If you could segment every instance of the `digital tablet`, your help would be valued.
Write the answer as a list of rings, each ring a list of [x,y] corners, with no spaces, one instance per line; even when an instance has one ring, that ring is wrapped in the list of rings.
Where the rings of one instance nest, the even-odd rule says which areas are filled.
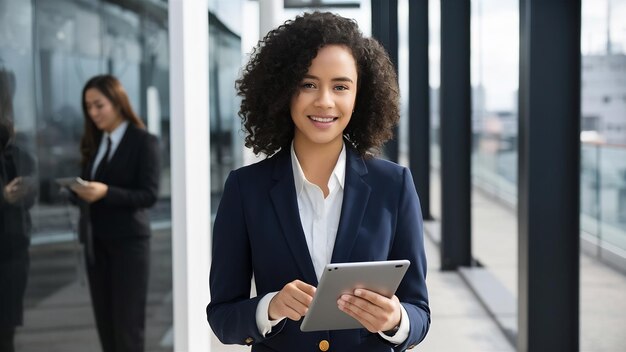
[[[387,297],[393,297],[410,263],[408,260],[395,260],[393,261],[357,262],[349,263],[333,263],[326,265],[312,302],[302,322],[300,329],[305,332],[310,331],[352,329],[364,327],[358,321],[340,310],[337,305],[337,301],[341,295],[347,293],[352,294],[355,288],[364,288],[378,293]]]
[[[68,177],[64,178],[61,178],[55,179],[55,182],[61,186],[66,187],[70,187],[75,185],[84,186],[88,184],[88,182],[79,177]]]

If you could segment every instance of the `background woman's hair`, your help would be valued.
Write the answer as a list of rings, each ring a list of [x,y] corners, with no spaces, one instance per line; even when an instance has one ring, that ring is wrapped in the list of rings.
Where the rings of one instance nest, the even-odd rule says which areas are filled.
[[[81,165],[85,167],[98,149],[98,144],[102,136],[103,132],[99,130],[89,116],[85,100],[85,95],[88,89],[96,89],[106,97],[111,103],[113,108],[117,110],[123,119],[128,121],[139,128],[145,128],[144,124],[134,111],[130,103],[127,93],[117,78],[111,75],[106,74],[92,77],[85,85],[82,92],[82,106],[84,117],[84,133],[81,142]]]
[[[14,135],[13,120],[14,122],[13,109],[13,96],[15,89],[15,75],[10,71],[0,68],[0,153],[8,146]]]
[[[239,114],[242,120],[242,126],[246,133],[245,145],[252,148],[255,154],[262,153],[270,156],[280,149],[289,146],[294,134],[294,125],[290,115],[290,103],[292,97],[320,48],[326,45],[334,44],[343,45],[350,50],[357,64],[357,94],[354,112],[350,122],[344,132],[345,137],[362,156],[371,153],[377,153],[385,142],[393,136],[393,128],[399,120],[399,92],[396,73],[392,63],[384,49],[375,39],[363,37],[355,21],[330,13],[313,12],[304,14],[286,22],[266,35],[252,51],[250,60],[243,69],[242,77],[235,82],[238,93],[242,98]]]

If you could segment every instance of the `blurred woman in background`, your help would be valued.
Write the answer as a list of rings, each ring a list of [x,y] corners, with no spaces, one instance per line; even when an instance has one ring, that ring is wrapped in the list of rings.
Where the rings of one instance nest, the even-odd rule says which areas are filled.
[[[81,178],[88,181],[83,185],[71,186],[79,200],[81,212],[80,238],[86,246],[88,279],[98,332],[104,352],[115,351],[144,351],[145,313],[149,273],[151,232],[147,209],[156,203],[158,194],[160,165],[158,139],[144,130],[145,126],[132,109],[127,94],[118,79],[110,75],[99,75],[90,79],[83,88],[82,103],[84,115],[84,132],[81,143],[82,167]]]

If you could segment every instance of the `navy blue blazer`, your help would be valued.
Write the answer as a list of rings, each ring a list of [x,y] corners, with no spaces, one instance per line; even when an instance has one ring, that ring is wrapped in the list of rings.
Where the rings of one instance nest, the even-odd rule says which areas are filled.
[[[213,229],[212,262],[210,276],[211,301],[207,308],[208,320],[215,334],[223,343],[252,345],[252,351],[319,351],[319,342],[326,339],[330,344],[330,351],[402,351],[419,343],[428,331],[430,320],[426,283],[426,260],[423,243],[422,217],[418,198],[409,170],[390,162],[374,158],[364,159],[349,147],[347,153],[343,205],[332,258],[332,263],[408,259],[411,264],[396,294],[407,312],[410,320],[410,335],[403,344],[396,346],[365,329],[307,332],[300,332],[300,321],[285,319],[266,336],[259,334],[255,316],[258,301],[267,293],[281,290],[286,283],[299,279],[317,287],[318,282],[306,242],[300,219],[289,150],[283,150],[272,157],[257,163],[231,172],[227,179]],[[257,296],[250,299],[251,280],[254,274]]]

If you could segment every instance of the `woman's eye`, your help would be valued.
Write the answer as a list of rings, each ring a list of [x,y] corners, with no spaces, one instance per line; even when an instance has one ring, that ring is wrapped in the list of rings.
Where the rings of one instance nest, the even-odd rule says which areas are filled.
[[[303,88],[312,89],[310,88],[315,88],[315,85],[312,83],[304,83],[300,86]]]
[[[344,86],[336,86],[335,89],[341,91],[348,90],[348,87]]]

